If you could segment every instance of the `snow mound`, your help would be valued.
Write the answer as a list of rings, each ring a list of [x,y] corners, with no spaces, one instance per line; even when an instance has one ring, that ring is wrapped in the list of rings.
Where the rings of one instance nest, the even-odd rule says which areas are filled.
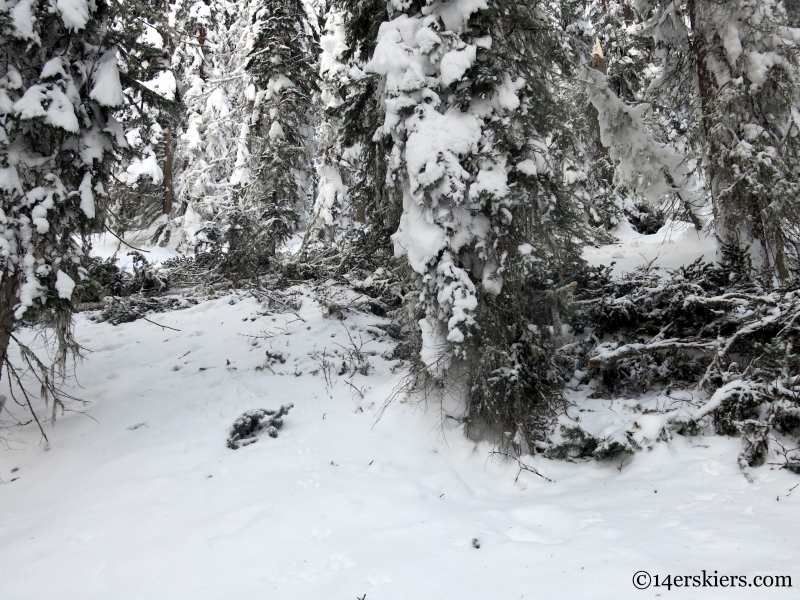
[[[677,268],[683,265],[689,264],[699,258],[712,263],[715,259],[716,247],[716,239],[712,232],[697,232],[692,224],[680,221],[669,220],[656,234],[646,235],[640,234],[633,229],[627,221],[622,221],[611,233],[618,239],[618,243],[593,247],[587,245],[582,256],[589,264],[594,266],[615,264],[614,272],[618,274],[632,271],[640,265],[654,261],[655,265],[665,268]]]

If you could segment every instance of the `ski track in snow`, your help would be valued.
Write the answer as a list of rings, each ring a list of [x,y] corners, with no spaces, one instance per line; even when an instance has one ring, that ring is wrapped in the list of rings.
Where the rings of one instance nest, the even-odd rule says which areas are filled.
[[[748,483],[735,464],[741,441],[717,437],[676,438],[620,463],[572,463],[533,458],[529,462],[554,482],[518,470],[516,464],[492,460],[488,444],[474,445],[456,428],[440,430],[437,411],[396,402],[376,424],[376,412],[400,377],[380,355],[391,347],[387,339],[369,342],[371,375],[354,375],[354,386],[368,388],[362,400],[336,374],[330,393],[309,352],[348,345],[344,326],[368,340],[381,318],[351,313],[343,322],[325,317],[306,289],[299,321],[289,314],[264,315],[255,300],[213,300],[179,311],[149,317],[181,332],[169,331],[142,320],[116,327],[77,317],[77,339],[91,352],[79,369],[75,394],[91,402],[82,414],[68,413],[46,429],[52,446],[45,451],[33,426],[7,432],[9,448],[0,452],[0,598],[12,600],[206,599],[249,598],[375,600],[425,599],[642,598],[668,595],[666,588],[639,591],[631,585],[634,572],[696,576],[704,569],[730,575],[785,574],[800,582],[797,515],[800,490],[797,476],[765,467],[753,471],[754,483]],[[231,422],[247,408],[276,408],[287,401],[295,404],[276,440],[262,434],[257,443],[232,452],[224,445]],[[687,598],[796,598],[791,589],[672,589],[671,594]],[[283,352],[287,362],[262,371],[266,350]],[[253,346],[247,335],[267,330],[276,335]]]

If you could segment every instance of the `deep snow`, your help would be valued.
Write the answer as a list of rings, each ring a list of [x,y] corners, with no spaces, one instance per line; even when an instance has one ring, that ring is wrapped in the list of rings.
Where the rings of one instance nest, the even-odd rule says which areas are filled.
[[[713,436],[674,439],[620,462],[575,464],[532,457],[526,461],[553,482],[491,457],[489,445],[470,442],[451,418],[442,427],[439,412],[398,400],[376,421],[378,410],[402,375],[395,362],[380,357],[391,346],[378,327],[384,319],[352,312],[343,321],[327,317],[309,289],[297,288],[303,299],[299,315],[265,313],[255,300],[231,295],[150,319],[181,331],[166,330],[145,321],[113,326],[77,316],[77,339],[90,351],[78,370],[74,393],[89,402],[84,414],[68,413],[47,427],[49,451],[32,425],[2,431],[8,447],[0,453],[0,598],[12,600],[207,599],[248,598],[373,600],[615,598],[794,598],[800,581],[798,502],[800,477],[767,467],[754,470],[750,484],[735,465],[741,442]],[[661,575],[697,575],[703,570],[732,575],[792,575],[794,589],[634,589],[631,577],[639,570]],[[257,443],[234,451],[224,445],[230,424],[244,409],[275,408],[289,401],[295,404],[276,440],[263,434]],[[336,360],[329,389],[312,353],[343,354],[349,343],[346,327],[371,355],[371,374],[352,376],[364,399],[337,374],[342,360]],[[612,422],[622,403],[589,399],[587,421]],[[285,356],[267,367],[267,351]]]
[[[615,262],[614,271],[617,275],[630,271],[646,262],[653,261],[654,265],[670,269],[674,269],[688,264],[701,257],[706,261],[714,262],[715,257],[716,241],[713,232],[697,232],[692,224],[669,220],[657,233],[648,235],[638,233],[625,221],[621,222],[611,233],[618,239],[617,243],[594,247],[588,246],[584,249],[583,258],[592,265],[609,265]]]

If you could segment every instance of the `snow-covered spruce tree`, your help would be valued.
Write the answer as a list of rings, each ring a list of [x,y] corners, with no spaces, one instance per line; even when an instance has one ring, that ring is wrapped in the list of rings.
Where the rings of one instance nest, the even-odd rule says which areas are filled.
[[[373,56],[381,25],[389,19],[388,3],[383,0],[371,0],[367,2],[357,2],[353,0],[341,0],[336,4],[344,11],[345,49],[341,58],[349,63],[343,89],[344,101],[338,110],[331,111],[341,120],[342,144],[346,150],[344,158],[348,173],[348,210],[353,221],[363,223],[372,242],[367,244],[368,252],[389,245],[389,236],[397,230],[400,218],[401,196],[397,186],[390,176],[389,159],[394,141],[390,136],[380,136],[375,133],[384,124],[385,108],[382,101],[383,91],[381,74],[363,70],[364,66]]]
[[[176,207],[176,180],[182,166],[175,163],[179,135],[185,122],[185,108],[181,103],[187,72],[193,67],[204,68],[203,47],[205,43],[205,28],[211,19],[211,8],[201,0],[177,0],[172,7],[169,2],[163,0],[164,9],[171,9],[157,28],[162,40],[164,56],[160,64],[162,71],[144,85],[172,103],[172,111],[166,106],[153,107],[160,134],[156,140],[156,155],[162,171],[160,224],[153,233],[152,241],[164,245],[169,243],[174,229],[172,219],[177,213],[183,214],[182,207]],[[190,51],[198,47],[199,60],[195,60]]]
[[[125,29],[117,30],[108,26],[121,15],[131,16],[128,5],[116,2],[76,0],[53,2],[45,0],[22,0],[4,4],[0,10],[0,197],[2,204],[2,270],[0,276],[0,360],[11,377],[16,372],[8,357],[8,347],[19,319],[35,320],[55,331],[55,362],[62,374],[68,355],[79,350],[71,335],[71,297],[75,282],[86,274],[80,265],[84,253],[78,240],[102,229],[107,183],[115,146],[125,143],[121,129],[111,112],[124,103],[117,64],[119,47],[129,45],[137,36],[133,19]],[[38,367],[44,393],[57,391],[45,368],[32,353],[23,348],[23,357],[29,366]]]
[[[800,151],[797,118],[799,72],[798,67],[798,40],[795,31],[788,28],[788,17],[782,3],[772,0],[635,0],[636,9],[643,20],[638,33],[649,38],[655,43],[662,75],[651,87],[666,102],[692,97],[697,117],[694,122],[700,134],[707,185],[711,198],[720,250],[727,242],[749,247],[755,267],[784,280],[798,267],[798,248],[796,241],[800,232],[800,203],[798,197]]]
[[[278,246],[290,237],[305,214],[312,162],[312,139],[314,125],[317,70],[315,66],[317,41],[302,2],[298,0],[260,0],[253,5],[253,41],[245,66],[253,82],[250,122],[242,126],[240,150],[243,160],[249,155],[248,180],[239,193],[238,207],[231,215],[231,231],[235,236],[228,239],[228,253],[238,253],[246,263],[245,270],[252,272],[252,267],[274,255]]]
[[[117,114],[129,146],[120,150],[120,159],[110,190],[109,225],[119,232],[146,229],[159,219],[166,222],[165,209],[170,212],[174,203],[174,133],[182,120],[183,108],[178,100],[179,88],[171,58],[176,48],[173,42],[178,37],[170,24],[170,7],[159,0],[141,1],[132,7],[138,12],[138,38],[120,54],[125,105]],[[129,26],[125,16],[121,14],[111,26],[120,31]],[[166,230],[165,223],[161,223],[153,240],[157,241]]]
[[[185,21],[184,29],[194,42],[181,45],[176,59],[182,64],[183,102],[186,108],[185,125],[177,143],[176,161],[179,171],[177,193],[179,208],[175,223],[180,235],[174,239],[176,246],[185,251],[194,250],[197,243],[206,240],[205,232],[216,233],[215,223],[222,225],[224,217],[234,204],[233,187],[249,183],[247,139],[249,116],[246,94],[250,79],[244,68],[247,54],[252,44],[250,1],[244,0],[237,2],[196,0],[186,3],[186,12],[193,18]]]
[[[687,217],[699,232],[704,226],[698,214],[701,202],[698,197],[697,183],[687,158],[672,146],[658,140],[654,129],[646,117],[651,108],[647,103],[631,108],[614,93],[605,74],[596,68],[590,66],[582,71],[587,83],[586,93],[596,111],[600,140],[614,168],[614,183],[618,189],[625,189],[647,206],[651,211],[665,209],[674,200],[671,213]]]
[[[392,245],[390,237],[398,228],[402,205],[398,187],[390,177],[389,161],[393,140],[388,136],[374,135],[383,124],[385,112],[382,102],[382,80],[381,75],[363,70],[374,51],[380,24],[390,19],[385,0],[365,2],[338,0],[328,10],[321,42],[322,52],[320,59],[321,95],[324,112],[317,134],[317,159],[318,193],[304,245],[309,262],[315,269],[361,279],[381,268],[381,273],[392,271]],[[383,299],[395,298],[383,283]],[[381,274],[378,279],[389,281]]]
[[[304,248],[308,250],[318,244],[335,241],[348,224],[346,200],[347,195],[348,163],[344,157],[345,151],[342,140],[348,127],[340,113],[346,106],[345,100],[350,79],[346,55],[350,49],[346,42],[347,32],[345,24],[348,14],[335,7],[328,7],[324,15],[325,20],[320,39],[319,81],[322,116],[317,126],[315,164],[317,180],[317,195],[304,241]]]
[[[579,262],[580,207],[563,189],[562,167],[571,149],[570,138],[561,127],[565,108],[555,95],[560,76],[570,73],[571,64],[562,30],[547,2],[453,0],[448,2],[392,2],[393,18],[381,26],[374,55],[366,70],[381,75],[386,118],[377,135],[392,137],[391,168],[403,191],[403,215],[394,240],[397,253],[406,257],[416,276],[417,290],[409,295],[411,319],[420,335],[420,376],[436,389],[448,388],[467,399],[471,422],[488,422],[513,438],[516,451],[525,451],[543,439],[560,398],[560,378],[551,361],[555,338],[561,335],[560,305],[569,291],[569,273]]]
[[[561,19],[579,62],[588,62],[591,68],[606,75],[610,89],[627,103],[639,103],[646,84],[649,49],[640,38],[632,38],[627,31],[636,16],[629,0],[592,0],[588,2],[561,2]],[[570,123],[579,143],[579,157],[575,172],[582,175],[572,187],[586,208],[588,220],[599,240],[608,240],[608,231],[626,217],[641,233],[654,233],[663,223],[663,213],[659,207],[653,208],[644,200],[614,183],[614,167],[607,147],[603,144],[597,110],[587,96],[585,87],[577,81],[566,88],[566,101],[572,104]]]

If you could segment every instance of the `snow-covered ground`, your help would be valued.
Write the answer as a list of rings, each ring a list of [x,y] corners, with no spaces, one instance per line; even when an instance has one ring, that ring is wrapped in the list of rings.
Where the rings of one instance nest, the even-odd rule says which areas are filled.
[[[255,300],[231,295],[150,319],[181,331],[167,330],[142,320],[116,327],[77,316],[77,339],[91,352],[79,368],[74,393],[91,403],[45,427],[51,442],[46,448],[33,425],[4,431],[8,447],[0,451],[0,600],[66,600],[274,598],[284,600],[450,600],[594,598],[796,598],[800,579],[799,477],[767,467],[754,470],[751,484],[735,465],[741,442],[713,436],[674,439],[620,462],[575,464],[532,457],[526,461],[552,482],[492,457],[490,445],[470,442],[451,419],[442,430],[439,413],[399,400],[377,421],[377,412],[402,376],[395,362],[381,357],[391,346],[379,328],[383,319],[351,312],[344,321],[326,317],[310,289],[297,288],[303,303],[298,314],[267,314]],[[792,575],[793,589],[634,588],[631,578],[640,570],[654,575],[702,575],[703,570],[725,576]],[[231,422],[247,408],[275,408],[290,402],[295,404],[276,440],[262,434],[258,442],[233,452],[225,444]],[[352,338],[371,354],[369,375],[336,375]],[[611,421],[621,404],[597,400],[597,419]],[[333,364],[331,386],[320,369],[323,350]]]
[[[92,241],[92,255],[105,259],[116,257],[117,264],[122,268],[132,269],[133,259],[129,254],[137,250],[144,250],[146,259],[152,263],[157,264],[180,255],[173,248],[147,245],[148,236],[142,235],[129,235],[124,237],[124,243],[118,238],[107,233],[103,233],[94,237]]]
[[[714,261],[716,244],[713,232],[697,232],[694,226],[685,222],[669,220],[656,234],[646,235],[638,233],[625,220],[611,232],[618,239],[618,243],[594,247],[587,246],[582,257],[594,266],[615,264],[614,273],[619,274],[630,271],[647,261],[664,268],[673,269],[688,264],[701,257],[708,261]]]

